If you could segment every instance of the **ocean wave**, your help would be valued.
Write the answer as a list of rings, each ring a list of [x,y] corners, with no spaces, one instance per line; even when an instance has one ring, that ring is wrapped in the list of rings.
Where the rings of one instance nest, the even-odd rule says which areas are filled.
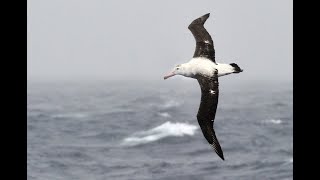
[[[53,115],[53,118],[84,118],[88,116],[88,114],[80,113],[68,113],[64,114],[57,114]]]
[[[167,108],[178,107],[181,103],[177,101],[173,100],[169,100],[167,101],[162,104],[161,103],[161,108]]]
[[[178,123],[180,122],[173,123],[169,121],[166,122],[156,127],[149,130],[136,133],[135,133],[131,136],[128,137],[123,140],[122,145],[134,146],[137,145],[144,144],[156,141],[170,136],[177,137],[181,137],[186,135],[193,136],[198,128],[197,126],[191,124],[185,123]]]
[[[284,165],[288,165],[293,164],[293,158],[289,158],[291,159],[286,159],[284,163],[282,164]]]
[[[281,124],[282,122],[282,120],[278,119],[270,119],[263,121],[266,123],[277,124]]]
[[[293,163],[293,158],[290,158],[289,161],[289,163]]]
[[[159,116],[167,118],[171,117],[172,116],[168,113],[166,112],[165,112],[158,113]]]

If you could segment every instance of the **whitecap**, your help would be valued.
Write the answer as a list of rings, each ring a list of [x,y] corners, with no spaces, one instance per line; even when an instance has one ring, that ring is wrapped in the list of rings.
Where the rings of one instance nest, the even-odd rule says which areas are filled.
[[[293,163],[293,158],[291,158],[290,160],[289,158],[289,163]]]
[[[293,164],[293,158],[289,158],[291,159],[286,159],[284,163],[282,164],[285,165]]]
[[[166,112],[165,112],[158,113],[159,116],[167,118],[170,118],[172,116],[168,113]]]
[[[55,118],[83,118],[87,117],[87,114],[81,113],[70,113],[66,114],[56,114],[52,116]]]
[[[163,104],[161,104],[161,107],[164,108],[170,108],[179,106],[181,104],[177,101],[173,100],[169,100],[167,101]]]
[[[278,119],[267,119],[269,120],[265,120],[264,122],[274,124],[281,124],[282,122],[282,120]]]
[[[177,137],[182,137],[186,135],[191,136],[193,136],[198,128],[197,126],[190,124],[186,123],[182,123],[176,122],[178,123],[173,123],[169,121],[166,122],[156,127],[149,130],[136,133],[135,133],[131,136],[128,137],[123,140],[122,145],[134,146],[135,145],[144,144],[156,141],[170,136]]]

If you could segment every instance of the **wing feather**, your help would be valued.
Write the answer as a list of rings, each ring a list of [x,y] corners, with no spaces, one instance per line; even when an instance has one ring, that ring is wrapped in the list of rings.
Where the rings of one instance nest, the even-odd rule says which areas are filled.
[[[208,13],[194,20],[188,27],[188,28],[192,33],[196,41],[196,46],[193,58],[198,57],[204,57],[209,59],[214,62],[215,62],[215,53],[213,41],[210,35],[204,27],[204,24],[209,17],[210,15],[210,13]]]
[[[198,122],[202,131],[204,136],[208,142],[221,159],[224,160],[224,157],[223,152],[214,130],[214,121],[216,113],[217,105],[218,105],[219,89],[217,70],[216,69],[213,77],[208,77],[200,75],[197,78],[198,81],[201,89],[201,100],[200,105],[197,116]]]

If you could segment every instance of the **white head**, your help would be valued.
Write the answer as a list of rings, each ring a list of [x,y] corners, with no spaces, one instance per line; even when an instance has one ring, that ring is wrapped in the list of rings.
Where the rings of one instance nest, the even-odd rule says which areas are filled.
[[[164,75],[164,79],[167,79],[173,76],[178,75],[182,75],[187,77],[191,77],[192,75],[190,71],[189,70],[189,66],[186,64],[180,64],[176,66],[175,66],[173,70],[165,76]]]

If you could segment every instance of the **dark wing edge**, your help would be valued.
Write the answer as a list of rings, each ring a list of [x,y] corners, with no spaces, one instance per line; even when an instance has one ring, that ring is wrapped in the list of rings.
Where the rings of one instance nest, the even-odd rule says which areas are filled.
[[[217,71],[216,69],[214,77],[207,77],[201,76],[196,79],[198,80],[201,90],[201,100],[200,105],[197,116],[198,122],[202,131],[204,136],[208,142],[221,159],[224,160],[224,157],[222,149],[218,140],[215,134],[214,127],[214,121],[217,107],[218,103],[219,89],[219,85],[218,80]]]
[[[204,24],[209,17],[210,15],[210,13],[208,13],[194,20],[188,27],[188,28],[192,33],[196,41],[196,46],[194,54],[193,58],[194,57],[204,57],[209,59],[215,62],[215,53],[213,41],[210,35],[204,27]]]
[[[212,129],[213,131],[213,142],[214,143],[210,144],[214,150],[222,160],[225,160],[224,157],[222,149],[216,136],[215,133],[214,129]]]

